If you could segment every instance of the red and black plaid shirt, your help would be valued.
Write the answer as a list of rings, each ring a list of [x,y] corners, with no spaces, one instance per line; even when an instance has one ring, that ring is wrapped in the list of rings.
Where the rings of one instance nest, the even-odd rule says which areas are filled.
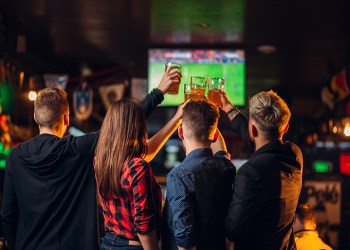
[[[159,226],[161,213],[161,192],[160,187],[157,182],[150,167],[149,163],[140,158],[132,158],[128,164],[125,164],[123,170],[121,178],[121,193],[119,197],[115,198],[105,199],[100,196],[101,203],[102,205],[106,231],[110,231],[113,232],[120,237],[132,240],[137,240],[138,238],[137,233],[143,234],[151,231]]]

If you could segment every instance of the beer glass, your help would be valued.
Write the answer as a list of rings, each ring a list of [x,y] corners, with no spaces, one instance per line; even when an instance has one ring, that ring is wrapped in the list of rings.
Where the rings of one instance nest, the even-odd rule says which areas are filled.
[[[199,100],[206,100],[205,96],[206,84],[206,77],[198,76],[191,76],[191,84],[192,94],[195,94],[199,96]]]
[[[201,100],[201,97],[199,93],[196,93],[192,91],[192,87],[191,83],[186,83],[188,84],[184,84],[184,98],[186,102],[189,98],[190,99],[193,101],[197,101]]]
[[[180,82],[181,79],[179,77],[179,82],[177,83],[172,83],[172,84],[169,88],[167,92],[169,94],[178,94]],[[165,70],[166,72],[167,68],[171,66],[175,68],[172,69],[172,71],[177,71],[181,73],[181,64],[172,62],[169,62],[165,64]]]
[[[219,93],[219,90],[224,90],[224,86],[225,80],[224,78],[213,77],[209,77],[207,78],[208,92],[208,101],[209,101],[217,105],[221,108],[223,108],[223,105],[221,101],[221,97]]]

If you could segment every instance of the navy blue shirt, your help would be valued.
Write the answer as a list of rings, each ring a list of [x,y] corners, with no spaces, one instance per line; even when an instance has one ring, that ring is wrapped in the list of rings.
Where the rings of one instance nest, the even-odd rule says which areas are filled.
[[[163,213],[163,233],[162,238],[163,244],[163,248],[168,250],[175,249],[179,246],[189,248],[195,246],[199,249],[216,249],[214,250],[226,249],[225,225],[224,221],[227,214],[232,192],[232,186],[235,175],[235,169],[231,161],[224,157],[225,152],[220,151],[214,157],[211,148],[200,148],[190,152],[181,164],[170,172],[167,177],[167,196]]]

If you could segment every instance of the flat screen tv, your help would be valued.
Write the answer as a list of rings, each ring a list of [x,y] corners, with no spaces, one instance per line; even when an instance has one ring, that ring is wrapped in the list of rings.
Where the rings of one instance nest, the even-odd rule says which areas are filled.
[[[165,69],[165,63],[170,61],[180,63],[182,64],[182,78],[178,95],[174,95],[166,94],[161,106],[177,106],[184,101],[183,86],[184,83],[189,83],[191,75],[210,77],[225,77],[225,90],[233,104],[237,106],[245,106],[245,55],[243,50],[223,49],[160,49],[154,48],[149,50],[148,65],[148,89],[149,91],[158,86]]]

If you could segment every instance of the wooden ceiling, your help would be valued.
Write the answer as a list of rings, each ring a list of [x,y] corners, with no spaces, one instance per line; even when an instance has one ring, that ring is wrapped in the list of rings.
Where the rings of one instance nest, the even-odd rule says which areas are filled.
[[[78,74],[80,63],[85,62],[95,68],[102,68],[119,65],[134,74],[147,76],[147,49],[152,46],[181,46],[240,47],[246,50],[247,62],[247,96],[251,95],[262,89],[275,89],[288,101],[296,97],[309,98],[319,98],[321,89],[331,74],[332,68],[338,68],[345,62],[349,66],[350,22],[350,2],[345,0],[274,1],[270,0],[261,1],[255,0],[246,1],[240,0],[167,0],[73,0],[48,1],[40,0],[1,0],[0,11],[8,33],[26,35],[27,52],[17,56],[40,71],[55,70],[66,71],[72,74]],[[263,54],[256,49],[261,45],[272,45],[276,47],[276,52],[272,54]],[[17,54],[11,52],[11,48],[7,48],[7,54]]]

